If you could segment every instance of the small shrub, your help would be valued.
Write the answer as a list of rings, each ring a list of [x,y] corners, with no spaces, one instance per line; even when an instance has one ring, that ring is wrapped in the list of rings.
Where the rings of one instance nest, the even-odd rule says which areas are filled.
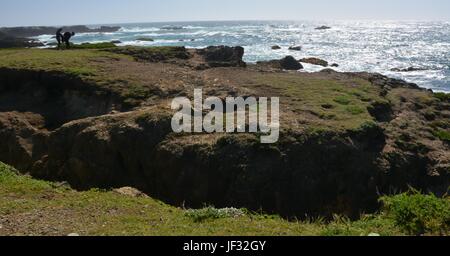
[[[446,131],[442,130],[438,130],[433,133],[435,137],[436,137],[443,141],[443,142],[450,143],[450,133]]]
[[[363,113],[366,111],[362,108],[357,106],[349,106],[346,108],[347,112],[351,113],[353,115],[358,115]]]
[[[450,94],[446,93],[436,93],[435,92],[434,97],[444,102],[450,102]]]
[[[394,196],[385,196],[380,199],[384,206],[384,210],[388,217],[392,218],[398,226],[410,234],[414,235],[431,234],[448,234],[450,229],[450,202],[449,198],[440,199],[433,195],[423,195],[416,191],[410,191],[410,192]]]
[[[340,104],[343,105],[349,105],[351,101],[348,97],[344,96],[341,96],[334,99],[335,102]]]
[[[104,42],[102,43],[85,43],[78,45],[73,45],[72,48],[77,49],[105,49],[118,47],[113,43],[109,42]]]
[[[15,176],[17,173],[18,172],[11,167],[1,162],[0,163],[0,182],[1,182],[7,178],[9,178]]]
[[[70,49],[106,49],[118,47],[114,43],[110,42],[102,42],[100,43],[86,43],[78,44],[70,43]],[[67,48],[65,44],[61,44],[61,47],[60,45],[59,49],[68,49]],[[55,49],[58,49],[56,46]]]
[[[187,217],[191,218],[195,222],[203,222],[209,220],[213,220],[225,218],[234,218],[242,216],[246,215],[244,214],[246,213],[242,210],[234,208],[229,208],[217,209],[213,207],[206,207],[206,208],[195,210],[187,210],[185,214]]]
[[[321,231],[321,235],[326,236],[368,236],[371,234],[378,234],[382,236],[388,236],[397,235],[401,234],[401,231],[395,227],[395,223],[391,220],[377,214],[378,215],[363,215],[360,219],[356,221],[352,221],[348,218],[341,216],[334,216],[334,220],[330,222],[323,226],[323,231]]]
[[[112,48],[105,50],[114,53],[132,56],[135,60],[149,62],[157,62],[164,61],[170,59],[186,59],[190,58],[190,54],[185,47],[168,46],[142,47],[134,47],[131,46],[127,47],[118,47]]]

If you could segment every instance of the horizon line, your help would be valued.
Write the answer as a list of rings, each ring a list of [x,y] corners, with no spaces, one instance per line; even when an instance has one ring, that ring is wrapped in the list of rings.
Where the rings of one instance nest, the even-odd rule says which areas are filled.
[[[183,20],[175,21],[177,20],[167,21],[127,21],[121,22],[103,23],[89,23],[81,24],[83,23],[73,24],[33,25],[14,25],[10,26],[0,25],[0,28],[8,28],[31,27],[49,27],[72,26],[90,26],[119,25],[138,24],[177,23],[182,23],[221,22],[312,22],[310,21],[319,22],[339,22],[352,21],[356,22],[361,21],[368,21],[391,22],[450,22],[450,20],[436,19],[375,19],[371,18],[365,19],[357,18],[359,19],[304,19],[300,20],[286,19],[237,19],[203,20]]]

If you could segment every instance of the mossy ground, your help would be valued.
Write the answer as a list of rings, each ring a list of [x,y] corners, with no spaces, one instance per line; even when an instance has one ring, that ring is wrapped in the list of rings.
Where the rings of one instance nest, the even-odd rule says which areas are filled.
[[[75,191],[66,186],[61,184],[35,180],[30,177],[17,174],[15,170],[0,162],[0,235],[66,235],[72,233],[77,233],[83,235],[255,235],[259,236],[266,235],[286,236],[317,235],[333,236],[342,235],[363,236],[375,233],[382,235],[409,235],[408,230],[396,225],[396,219],[386,214],[368,215],[362,216],[360,220],[352,221],[346,218],[336,216],[334,220],[329,222],[323,220],[307,221],[288,221],[276,216],[252,213],[242,210],[218,210],[211,207],[198,210],[186,210],[167,205],[159,201],[144,197],[136,198],[125,196],[112,191],[93,190],[82,192]],[[435,228],[424,230],[430,234],[438,234],[435,230],[445,231],[446,226],[436,224],[448,217],[448,204],[444,200],[432,198],[432,202],[438,202],[440,209],[445,208],[447,212],[440,215],[440,219],[433,215],[436,220],[433,224]],[[400,208],[405,200],[399,197],[390,201],[390,206],[394,205],[399,206],[394,211],[397,217]],[[418,206],[425,208],[429,206],[423,203]],[[436,213],[434,208],[428,211]]]
[[[358,129],[362,124],[374,120],[368,111],[368,107],[375,102],[385,101],[386,100],[379,96],[380,89],[373,86],[366,80],[355,78],[349,79],[342,81],[323,76],[316,76],[307,75],[300,77],[296,74],[285,74],[281,76],[278,74],[259,75],[255,80],[260,83],[272,93],[279,95],[282,100],[293,112],[299,115],[309,116],[313,118],[307,118],[311,127],[316,127],[346,130]]]
[[[43,71],[57,71],[66,73],[85,78],[89,77],[101,79],[100,70],[94,65],[91,64],[95,59],[104,58],[124,58],[124,56],[112,54],[104,51],[92,50],[67,50],[45,49],[2,49],[0,52],[0,68],[25,69]]]

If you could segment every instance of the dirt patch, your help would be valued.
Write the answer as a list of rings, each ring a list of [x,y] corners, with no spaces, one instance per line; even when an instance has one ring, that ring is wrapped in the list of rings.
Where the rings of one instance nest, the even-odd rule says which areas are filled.
[[[11,114],[16,114],[22,118],[27,120],[38,129],[42,129],[53,130],[70,121],[93,116],[97,116],[107,114],[113,111],[121,111],[121,105],[117,98],[109,92],[98,90],[79,79],[64,74],[39,72],[35,71],[13,70],[1,69],[0,76],[2,80],[0,86],[0,112],[11,112]]]

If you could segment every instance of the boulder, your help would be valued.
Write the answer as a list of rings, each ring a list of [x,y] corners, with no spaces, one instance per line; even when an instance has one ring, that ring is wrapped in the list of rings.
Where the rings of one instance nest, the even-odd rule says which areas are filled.
[[[327,30],[332,28],[328,26],[327,26],[321,26],[314,29],[319,30]]]
[[[282,48],[280,47],[281,46],[275,45],[270,48],[273,50],[279,50]]]
[[[395,68],[391,69],[391,71],[396,72],[409,72],[418,71],[422,71],[426,70],[425,68],[415,67],[409,67],[407,68]]]
[[[112,41],[111,42],[111,43],[115,44],[119,44],[123,43],[119,40],[114,40]]]
[[[329,66],[333,67],[338,67],[340,66],[336,63],[334,63]]]
[[[280,60],[280,65],[282,69],[289,70],[298,70],[303,69],[303,67],[294,57],[290,56],[286,56],[286,57]]]
[[[124,196],[136,198],[148,198],[148,196],[142,192],[137,189],[130,187],[121,187],[123,188],[115,189],[114,192]]]
[[[292,46],[288,48],[290,49],[288,50],[297,51],[301,51],[302,50],[302,46]]]
[[[141,37],[139,38],[135,39],[138,41],[154,42],[153,41],[155,40],[151,38]]]
[[[297,61],[294,57],[290,56],[286,56],[285,58],[279,60],[259,61],[256,63],[260,68],[271,69],[275,69],[294,70],[298,70],[303,69],[303,65]]]
[[[313,65],[317,65],[321,66],[326,67],[328,66],[328,62],[324,60],[317,58],[302,58],[304,59],[300,59],[299,61],[304,63],[308,63]]]
[[[245,67],[246,63],[243,60],[244,52],[244,48],[239,46],[235,47],[223,46],[211,46],[204,49],[197,50],[197,53],[205,58],[205,60],[210,67]]]
[[[174,26],[168,25],[170,26],[164,26],[160,29],[165,30],[181,30],[185,28],[181,26]]]

